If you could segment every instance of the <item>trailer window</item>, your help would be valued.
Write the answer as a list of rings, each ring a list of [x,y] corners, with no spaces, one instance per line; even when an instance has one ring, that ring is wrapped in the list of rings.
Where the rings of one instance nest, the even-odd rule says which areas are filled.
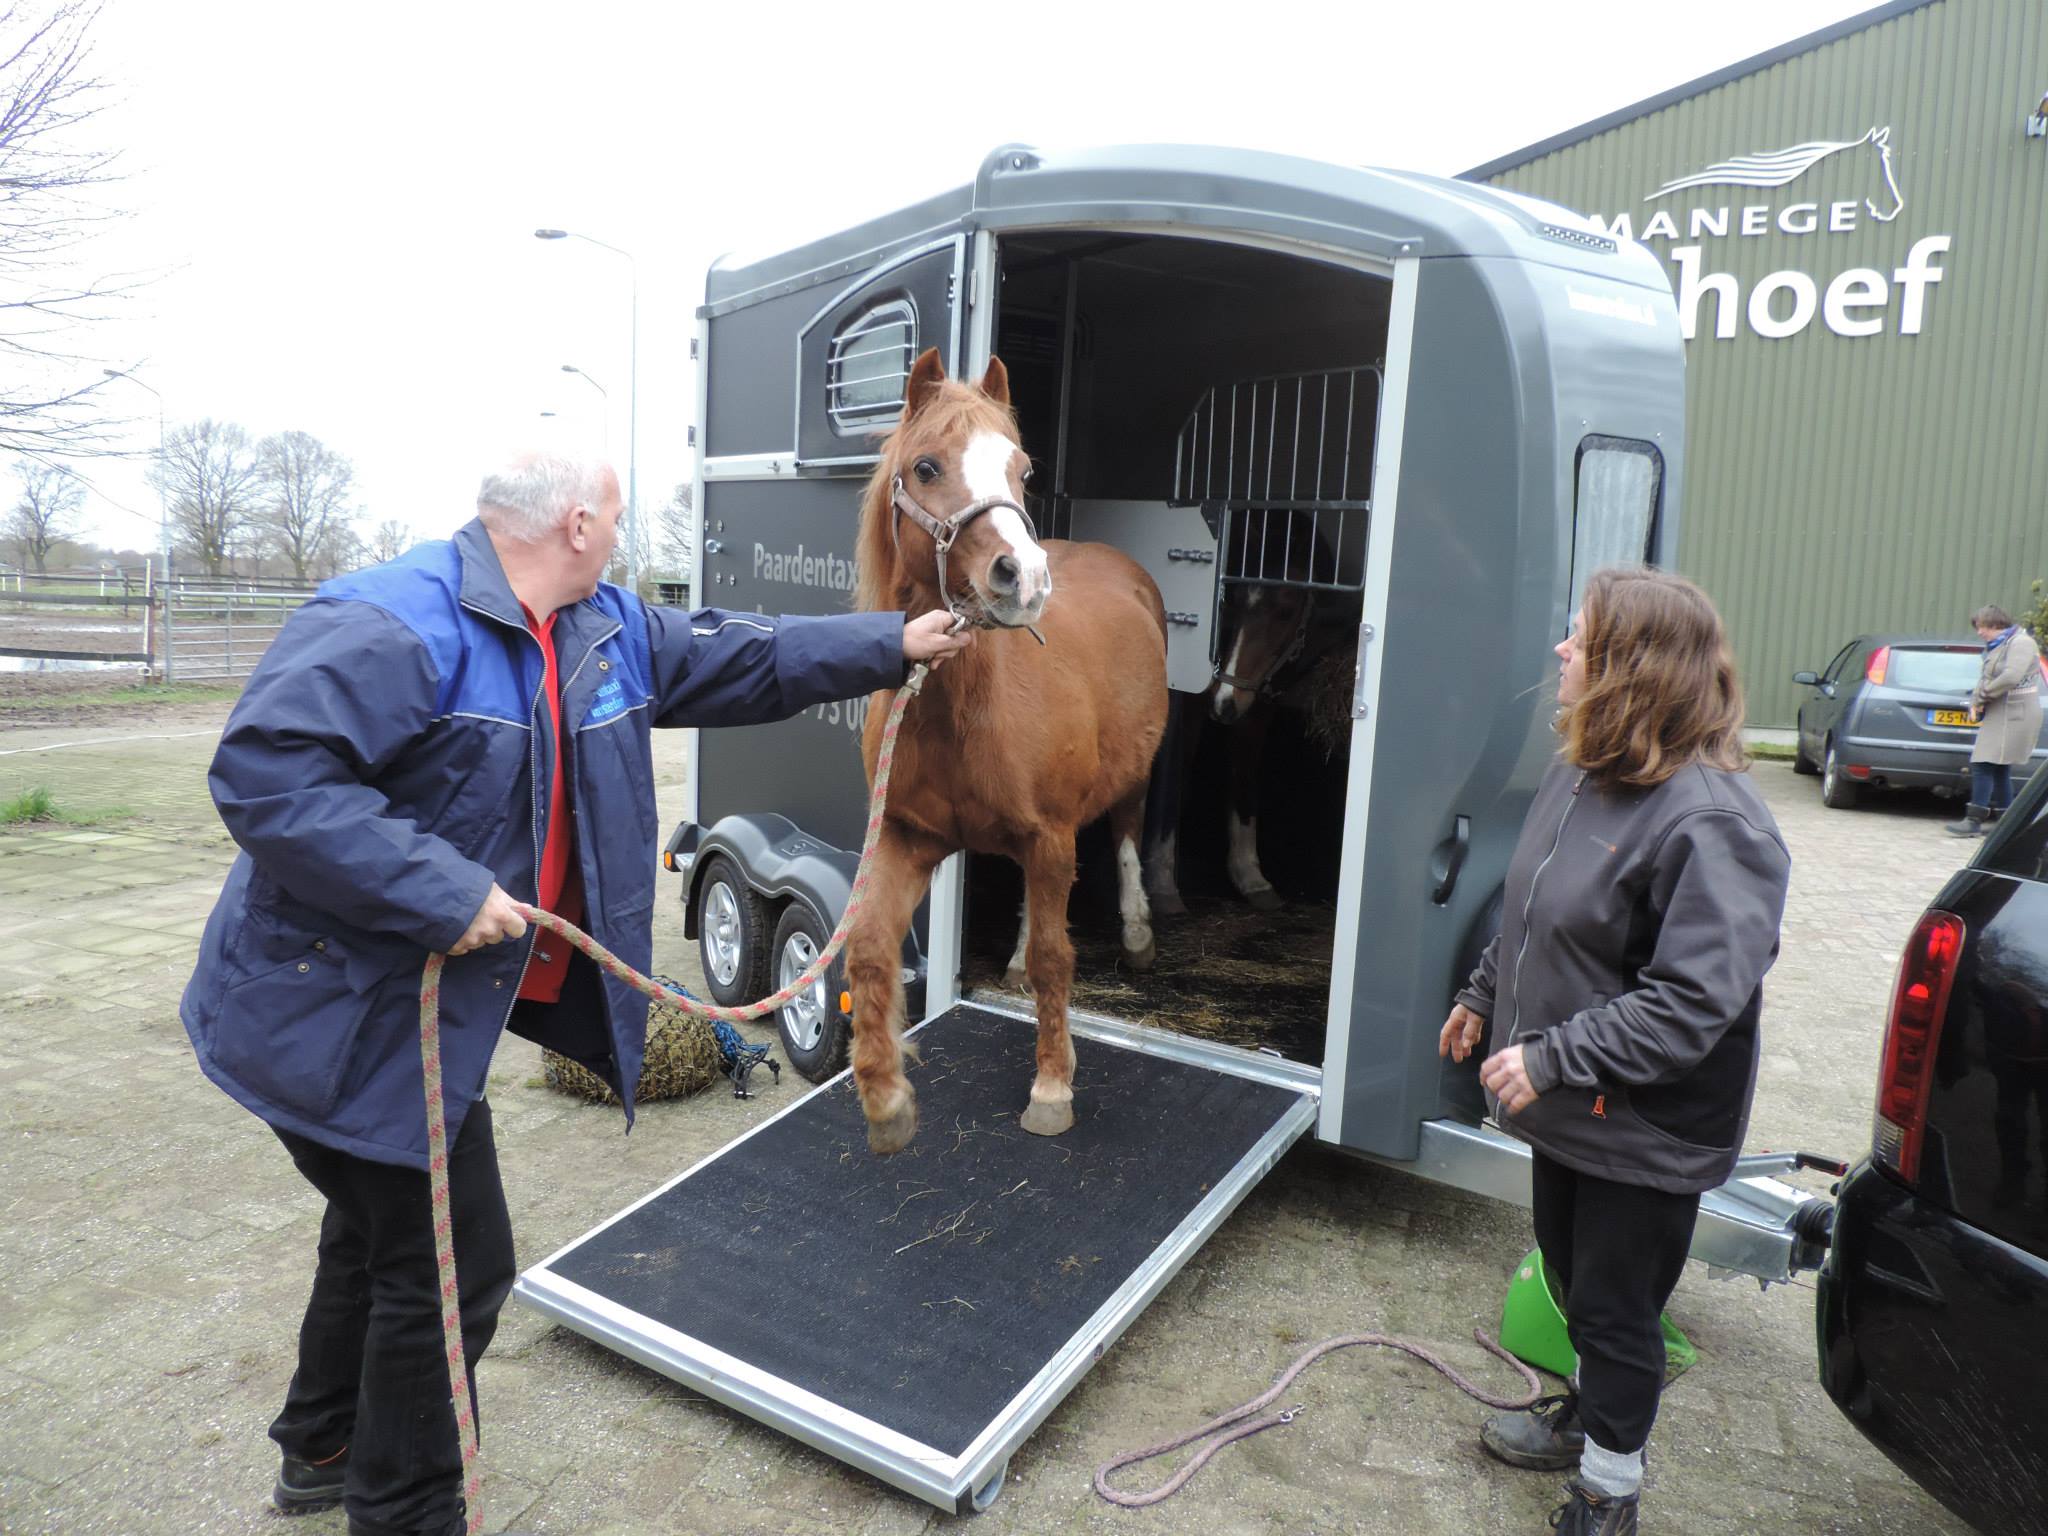
[[[906,382],[916,353],[916,314],[908,300],[897,298],[858,311],[833,336],[828,350],[826,390],[829,416],[836,435],[863,436],[876,426],[892,423],[902,410]]]
[[[1582,441],[1578,456],[1570,603],[1567,612],[1578,612],[1586,584],[1594,571],[1608,565],[1645,563],[1649,558],[1660,498],[1663,466],[1661,454],[1651,443],[1595,435]]]

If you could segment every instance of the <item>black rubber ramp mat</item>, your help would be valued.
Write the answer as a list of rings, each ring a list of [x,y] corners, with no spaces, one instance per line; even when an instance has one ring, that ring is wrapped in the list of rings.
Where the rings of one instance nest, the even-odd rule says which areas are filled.
[[[921,1122],[911,1147],[890,1159],[872,1156],[850,1078],[836,1083],[552,1262],[552,1273],[948,1455],[959,1455],[1301,1097],[1298,1091],[1077,1038],[1076,1126],[1060,1138],[1037,1138],[1018,1127],[1033,1069],[1034,1025],[962,1006],[919,1032],[923,1061],[912,1066]]]

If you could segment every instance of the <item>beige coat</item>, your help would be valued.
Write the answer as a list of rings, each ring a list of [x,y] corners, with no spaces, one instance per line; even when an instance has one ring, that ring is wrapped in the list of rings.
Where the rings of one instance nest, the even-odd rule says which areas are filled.
[[[1983,715],[1972,753],[1972,762],[2023,764],[2039,744],[2043,716],[2040,653],[2030,634],[2022,627],[2003,645],[1985,654],[1980,678],[1971,696],[1972,708]]]

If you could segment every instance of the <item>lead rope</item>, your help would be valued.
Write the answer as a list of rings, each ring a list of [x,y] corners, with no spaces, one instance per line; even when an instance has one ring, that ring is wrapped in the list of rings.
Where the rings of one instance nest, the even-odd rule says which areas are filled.
[[[428,1137],[428,1167],[445,1350],[451,1395],[460,1441],[467,1536],[479,1536],[482,1526],[477,1433],[461,1335],[458,1279],[453,1249],[438,1015],[440,983],[445,955],[430,954],[423,971],[420,999],[420,1038]],[[882,733],[866,831],[855,878],[843,916],[825,948],[801,975],[770,997],[736,1008],[702,1002],[637,972],[588,935],[555,914],[521,903],[514,904],[527,922],[552,932],[582,951],[609,974],[651,998],[695,1016],[732,1023],[749,1022],[775,1012],[816,983],[839,955],[866,893],[873,853],[878,843],[898,735],[908,702],[919,693],[930,668],[919,662],[897,693]]]
[[[1146,1449],[1123,1453],[1102,1466],[1095,1475],[1094,1490],[1107,1501],[1124,1508],[1141,1508],[1164,1501],[1178,1491],[1214,1455],[1229,1444],[1277,1426],[1290,1424],[1305,1410],[1298,1404],[1281,1412],[1253,1418],[1282,1395],[1293,1380],[1324,1355],[1352,1346],[1374,1346],[1399,1350],[1427,1363],[1469,1396],[1490,1407],[1511,1411],[1525,1410],[1537,1402],[1543,1386],[1535,1372],[1477,1329],[1472,1336],[1483,1348],[1515,1368],[1521,1374],[1529,1390],[1525,1398],[1507,1399],[1491,1395],[1469,1381],[1445,1360],[1424,1346],[1375,1332],[1338,1336],[1314,1345],[1285,1370],[1264,1394],[1190,1431]],[[1144,1493],[1124,1493],[1109,1485],[1109,1476],[1123,1467],[1146,1461],[1204,1439],[1210,1441],[1165,1483]]]

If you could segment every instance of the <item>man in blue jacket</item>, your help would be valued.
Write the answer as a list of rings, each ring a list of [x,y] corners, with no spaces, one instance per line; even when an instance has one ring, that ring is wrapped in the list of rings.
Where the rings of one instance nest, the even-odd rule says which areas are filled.
[[[609,467],[536,455],[483,480],[477,520],[396,560],[328,583],[285,626],[231,714],[209,773],[214,802],[241,850],[207,926],[181,1012],[203,1071],[272,1128],[327,1204],[294,1380],[271,1433],[284,1454],[273,1501],[288,1514],[345,1503],[351,1536],[446,1536],[463,1528],[459,1451],[442,1345],[427,1179],[417,994],[427,954],[449,954],[441,989],[443,1072],[461,1319],[471,1378],[514,1280],[513,1242],[483,1090],[499,1034],[508,1026],[599,1071],[621,1096],[630,1125],[648,1002],[545,933],[530,938],[514,899],[563,914],[641,972],[649,969],[657,823],[649,728],[759,723],[901,683],[911,661],[939,662],[968,643],[940,611],[909,622],[897,612],[800,619],[652,607],[600,579],[614,548],[621,496]]]

